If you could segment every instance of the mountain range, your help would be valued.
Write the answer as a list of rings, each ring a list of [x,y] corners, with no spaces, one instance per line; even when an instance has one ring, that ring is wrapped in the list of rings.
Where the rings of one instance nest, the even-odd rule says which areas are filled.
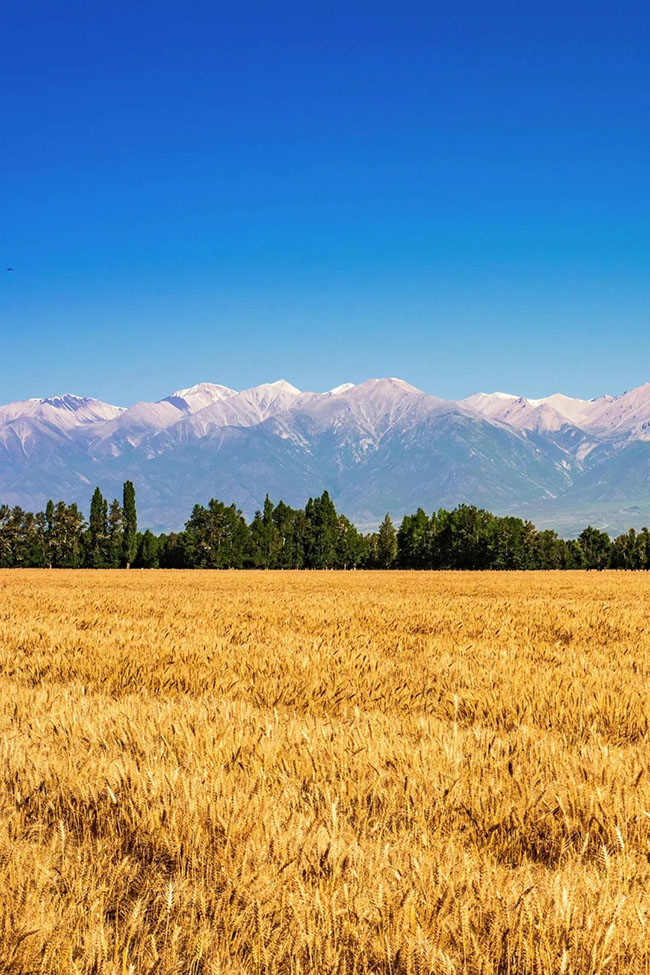
[[[485,507],[498,514],[516,514],[570,537],[589,523],[616,532],[650,523],[650,382],[621,395],[584,400],[557,393],[539,400],[498,392],[476,394],[458,402],[425,393],[401,379],[389,378],[344,384],[324,393],[302,392],[283,379],[241,391],[206,382],[173,393],[158,402],[139,402],[127,408],[72,394],[14,402],[0,407],[0,502],[40,510],[50,497],[87,505],[96,484],[110,497],[120,496],[122,481],[130,478],[136,486],[140,523],[157,531],[181,528],[195,503],[214,497],[237,504],[249,518],[261,506],[266,492],[295,506],[328,488],[338,508],[363,528],[374,527],[388,510],[396,519],[422,505],[428,511],[465,502]]]

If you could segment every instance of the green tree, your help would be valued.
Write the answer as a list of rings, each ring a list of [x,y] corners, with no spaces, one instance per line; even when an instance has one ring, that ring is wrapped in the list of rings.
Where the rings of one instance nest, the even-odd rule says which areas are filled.
[[[266,564],[271,568],[277,568],[282,547],[282,541],[276,524],[274,518],[274,506],[268,494],[266,494],[262,515],[264,552]]]
[[[535,545],[534,568],[549,570],[562,568],[563,558],[564,554],[562,541],[558,537],[556,532],[552,530],[546,530],[536,533]]]
[[[52,543],[54,519],[54,503],[51,499],[46,503],[45,516],[44,544],[46,565],[49,569],[53,567],[53,556]]]
[[[99,487],[96,487],[91,501],[88,528],[88,548],[86,556],[86,565],[93,568],[101,568],[107,566],[108,530],[108,507],[107,502],[104,498]]]
[[[77,568],[82,566],[84,519],[76,504],[67,505],[62,500],[52,507],[49,531],[49,556],[51,560],[51,565],[56,568]]]
[[[280,565],[282,548],[282,539],[274,517],[274,506],[267,493],[262,512],[257,511],[250,527],[249,544],[249,557],[251,566],[259,568],[276,568]]]
[[[377,534],[377,550],[376,555],[378,568],[387,569],[392,567],[397,557],[398,549],[397,534],[390,515],[387,513],[384,518]]]
[[[253,568],[264,569],[269,567],[266,558],[264,539],[264,528],[261,511],[256,511],[253,519],[249,527],[247,565]]]
[[[401,568],[425,568],[428,560],[428,537],[429,519],[422,508],[418,508],[417,512],[412,515],[406,515],[403,519],[397,534],[398,549],[397,562]]]
[[[639,533],[637,540],[639,561],[639,568],[646,570],[650,569],[650,533],[647,527],[643,527]]]
[[[648,533],[646,528],[637,534],[633,527],[625,533],[615,538],[611,545],[609,563],[612,568],[638,570],[647,566],[647,541]]]
[[[320,498],[309,499],[305,509],[306,522],[305,541],[305,564],[306,568],[320,569],[331,568],[336,564],[337,556],[337,546],[339,530],[337,512],[328,492],[324,491]]]
[[[158,539],[158,554],[159,564],[161,568],[169,568],[178,569],[191,567],[188,561],[188,549],[186,532],[162,534]]]
[[[227,506],[222,502],[212,498],[207,507],[196,505],[185,527],[184,537],[185,563],[188,567],[207,568],[242,568],[246,558],[249,531],[241,512],[234,504]]]
[[[125,568],[129,569],[136,556],[137,550],[137,515],[134,484],[128,479],[123,486],[123,503],[122,507],[123,517],[123,538],[122,561]]]
[[[0,506],[0,567],[37,567],[45,565],[44,526],[44,516],[25,511],[20,507]]]
[[[119,568],[122,561],[124,530],[124,521],[122,508],[118,500],[114,499],[111,503],[108,513],[107,522],[107,532],[105,561],[106,567],[113,568]]]
[[[135,563],[136,567],[147,569],[157,568],[159,564],[158,547],[158,539],[148,528],[143,534],[139,535],[138,546],[138,550]]]
[[[336,567],[342,569],[356,568],[364,561],[367,547],[363,536],[344,514],[338,516],[338,533]]]
[[[591,526],[587,526],[579,536],[578,539],[583,556],[585,568],[598,569],[603,569],[607,567],[609,562],[611,547],[611,542],[608,534]]]
[[[304,560],[304,538],[305,518],[304,511],[293,509],[280,500],[273,510],[273,520],[277,533],[277,547],[276,564],[278,568],[287,569],[302,568]]]

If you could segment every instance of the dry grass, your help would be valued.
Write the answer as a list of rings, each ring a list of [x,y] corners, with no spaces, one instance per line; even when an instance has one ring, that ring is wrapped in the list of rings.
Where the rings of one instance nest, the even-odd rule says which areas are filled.
[[[650,971],[650,775],[649,771],[650,578],[644,574],[160,573],[4,571],[0,584],[0,973],[12,973],[266,973],[485,973],[625,973]]]

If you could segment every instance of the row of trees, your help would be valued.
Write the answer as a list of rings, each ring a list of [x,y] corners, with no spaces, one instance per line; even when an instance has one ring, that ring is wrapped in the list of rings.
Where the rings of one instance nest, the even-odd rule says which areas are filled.
[[[0,506],[0,567],[101,568],[129,568],[140,556],[144,538],[137,531],[137,516],[134,485],[130,480],[123,484],[122,504],[116,498],[109,506],[98,487],[92,496],[88,524],[76,504],[48,501],[45,510],[35,514],[18,507]]]
[[[134,484],[126,481],[121,504],[116,498],[109,504],[98,487],[93,495],[87,524],[77,505],[49,501],[44,511],[36,514],[0,505],[0,567],[109,568],[230,568],[335,569],[368,568],[445,569],[549,569],[592,568],[650,569],[650,532],[631,530],[613,540],[606,533],[588,526],[576,540],[563,540],[552,530],[538,531],[532,523],[515,517],[499,517],[473,506],[462,505],[451,511],[441,509],[429,515],[422,509],[404,517],[398,530],[387,514],[378,531],[363,535],[344,515],[338,513],[327,491],[317,498],[310,498],[304,509],[295,509],[280,501],[276,506],[268,497],[249,525],[238,508],[213,499],[206,506],[196,505],[182,532],[158,535],[138,532]]]

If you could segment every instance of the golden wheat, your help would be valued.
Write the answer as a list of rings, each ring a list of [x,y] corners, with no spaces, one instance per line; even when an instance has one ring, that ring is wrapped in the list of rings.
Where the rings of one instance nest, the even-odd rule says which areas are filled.
[[[345,973],[530,975],[650,972],[649,577],[642,574],[201,573],[4,571],[0,573],[0,974],[166,973]]]

